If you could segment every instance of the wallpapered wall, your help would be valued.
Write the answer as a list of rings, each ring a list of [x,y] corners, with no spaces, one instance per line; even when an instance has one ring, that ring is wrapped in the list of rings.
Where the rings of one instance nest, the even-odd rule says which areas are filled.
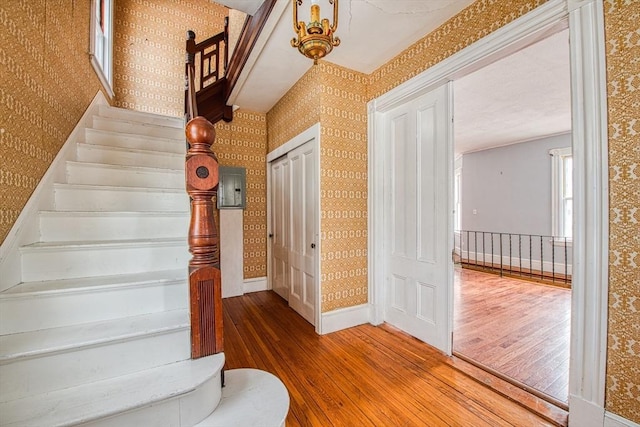
[[[366,75],[322,61],[318,65],[311,68],[267,114],[269,142],[269,153],[317,122],[321,123],[320,167],[321,269],[321,312],[367,303],[367,202]]]
[[[640,424],[640,210],[640,81],[640,1],[606,0],[604,4],[605,14],[605,33],[607,60],[607,88],[609,123],[609,168],[610,172],[609,265],[609,303],[607,381],[606,405],[608,410]]]
[[[0,2],[0,115],[0,243],[4,240],[33,191],[70,133],[99,89],[100,84],[89,62],[89,44],[90,0],[13,0]]]
[[[242,110],[236,110],[232,123],[217,122],[216,127],[216,139],[213,145],[213,150],[217,154],[220,165],[245,167],[247,171],[247,179],[246,208],[243,213],[244,239],[244,278],[266,277],[266,155],[267,137],[266,114]]]
[[[162,0],[158,1],[136,0],[116,0],[115,5],[114,32],[114,79],[115,105],[119,107],[173,116],[182,117],[184,113],[184,68],[186,31],[192,29],[196,34],[196,43],[222,31],[224,27],[224,19],[228,14],[228,8],[205,0]]]

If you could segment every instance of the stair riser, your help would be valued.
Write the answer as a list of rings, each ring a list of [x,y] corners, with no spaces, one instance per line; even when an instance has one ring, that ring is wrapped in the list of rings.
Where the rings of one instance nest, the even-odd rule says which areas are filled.
[[[188,308],[188,287],[186,282],[173,282],[168,284],[163,283],[151,285],[101,288],[84,292],[58,292],[19,298],[15,297],[0,299],[0,335],[10,334],[108,320],[172,310],[184,309]]]
[[[177,170],[183,170],[185,161],[184,157],[184,153],[179,154],[156,152],[150,151],[143,153],[133,151],[113,150],[90,144],[78,144],[77,156],[79,161],[85,162],[100,163],[115,165],[136,166],[165,168]]]
[[[150,124],[122,121],[94,116],[93,123],[93,128],[100,130],[149,136],[174,139],[185,138],[184,130],[179,128],[167,127]]]
[[[189,218],[188,213],[162,216],[158,215],[151,216],[145,215],[111,215],[107,213],[103,216],[93,215],[87,216],[70,212],[65,216],[40,214],[40,222],[41,240],[49,242],[62,241],[139,239],[154,238],[171,238],[186,237],[189,224]]]
[[[30,358],[0,365],[0,392],[4,400],[18,399],[23,397],[135,372],[190,358],[190,334],[187,327],[179,330],[86,348],[80,348],[36,358]]]
[[[160,138],[155,138],[148,136],[142,136],[127,135],[109,132],[101,132],[90,129],[85,129],[85,139],[86,143],[91,144],[108,146],[144,150],[150,150],[162,152],[181,154],[186,153],[186,146],[185,138],[175,140]]]
[[[75,162],[67,162],[67,183],[72,184],[98,185],[174,189],[185,189],[185,180],[184,173],[179,171],[173,171],[160,169],[156,170],[149,170],[133,169],[125,167],[105,167]]]
[[[182,118],[163,116],[154,114],[137,112],[137,111],[119,109],[106,106],[100,106],[99,111],[99,117],[110,118],[121,120],[134,121],[142,123],[179,128],[184,128],[184,119]]]
[[[189,198],[186,192],[156,192],[130,191],[126,189],[109,189],[56,187],[54,191],[55,210],[62,211],[94,211],[103,212],[126,211],[138,211],[147,212],[158,211],[189,212]]]
[[[151,404],[144,405],[139,409],[118,414],[111,417],[83,424],[83,427],[110,427],[133,426],[192,427],[207,417],[217,406],[221,397],[221,381],[220,372],[192,392],[173,399],[169,399]]]
[[[141,273],[145,271],[178,269],[187,265],[190,256],[185,242],[184,246],[177,245],[155,246],[139,246],[111,247],[97,246],[42,248],[22,250],[22,259],[23,281],[31,281],[50,280],[111,275],[118,274]]]

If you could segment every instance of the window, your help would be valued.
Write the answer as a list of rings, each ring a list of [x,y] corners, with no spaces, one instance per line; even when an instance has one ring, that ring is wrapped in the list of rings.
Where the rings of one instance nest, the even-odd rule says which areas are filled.
[[[550,153],[552,160],[552,233],[554,237],[572,239],[573,215],[573,208],[572,173],[573,172],[571,147],[566,148],[552,149]]]
[[[112,57],[113,35],[113,25],[112,21],[113,11],[113,0],[92,0],[91,33],[91,39],[90,54],[91,62],[102,84],[107,91],[110,97],[113,97],[112,82]]]

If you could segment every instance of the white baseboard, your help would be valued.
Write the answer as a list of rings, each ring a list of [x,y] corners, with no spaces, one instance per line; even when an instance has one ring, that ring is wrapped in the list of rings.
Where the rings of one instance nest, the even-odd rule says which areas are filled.
[[[268,285],[266,277],[260,277],[256,278],[244,279],[243,285],[244,293],[248,293],[269,290]]]
[[[640,424],[624,418],[615,414],[608,412],[605,413],[605,418],[603,427],[640,427]]]
[[[528,258],[524,258],[520,259],[516,257],[511,257],[503,255],[501,260],[500,254],[482,253],[483,252],[461,251],[457,247],[455,251],[457,255],[461,256],[463,260],[468,260],[475,263],[476,259],[478,263],[486,262],[496,264],[502,264],[507,267],[510,265],[517,270],[521,264],[523,269],[543,270],[549,273],[553,271],[557,274],[564,274],[564,264],[560,263],[552,263],[549,261],[540,262],[540,260],[531,260]],[[567,272],[570,276],[572,273],[572,265],[567,263]]]
[[[336,310],[321,314],[321,327],[319,333],[322,334],[326,334],[348,328],[367,323],[369,323],[369,314],[370,308],[368,304],[365,304]]]
[[[569,427],[603,427],[605,412],[603,407],[574,395],[569,395]]]
[[[99,90],[67,139],[40,181],[0,247],[0,292],[21,283],[21,260],[19,247],[39,241],[40,235],[38,220],[38,211],[43,210],[51,210],[53,206],[53,184],[57,182],[66,182],[66,161],[76,159],[77,148],[76,143],[84,141],[84,129],[92,125],[93,116],[98,114],[100,105],[110,105],[102,92]]]

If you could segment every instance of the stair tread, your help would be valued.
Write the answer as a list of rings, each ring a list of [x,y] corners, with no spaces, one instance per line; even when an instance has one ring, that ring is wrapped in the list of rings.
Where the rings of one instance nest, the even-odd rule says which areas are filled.
[[[66,292],[120,286],[143,286],[149,284],[164,284],[187,280],[187,270],[186,269],[152,271],[148,272],[102,276],[27,282],[23,282],[0,293],[0,298],[21,297],[34,294]]]
[[[116,123],[129,124],[137,126],[153,128],[158,129],[166,129],[169,131],[183,130],[181,126],[167,125],[166,124],[150,123],[145,121],[135,120],[135,118],[121,118],[107,117],[99,115],[93,115],[94,119],[97,119],[101,121]]]
[[[36,242],[19,248],[22,252],[30,250],[44,249],[71,248],[96,247],[139,246],[161,245],[168,244],[187,244],[187,238],[186,237],[168,238],[151,238],[137,239],[115,240],[97,240],[91,241],[87,240],[79,241],[64,241],[42,242]]]
[[[67,165],[87,166],[99,168],[138,171],[160,173],[184,174],[184,169],[158,168],[157,167],[141,166],[125,165],[102,163],[93,162],[73,161],[67,161]]]
[[[268,372],[256,369],[243,368],[225,371],[225,386],[222,390],[221,402],[213,413],[194,427],[223,427],[246,426],[284,426],[290,403],[288,391],[280,379]]]
[[[117,151],[134,153],[138,153],[144,155],[160,155],[173,157],[177,158],[184,159],[186,151],[185,149],[185,153],[178,153],[163,151],[132,148],[116,146],[111,146],[98,144],[82,143],[78,143],[78,146],[83,148],[94,149]]]
[[[0,363],[26,357],[34,357],[47,354],[74,350],[82,347],[93,346],[115,341],[128,339],[180,329],[188,329],[190,324],[189,311],[185,309],[159,312],[123,318],[31,331],[0,336],[0,347],[3,351],[0,355]]]
[[[169,116],[153,113],[127,109],[110,106],[105,105],[100,107],[100,113],[97,115],[104,118],[112,118],[108,116],[108,112],[112,111],[118,114],[122,114],[131,117],[140,117],[144,120],[160,120],[169,122],[172,124],[168,127],[173,127],[180,128],[184,127],[184,118],[180,117]],[[106,112],[106,116],[103,114]]]
[[[110,217],[127,217],[131,216],[140,217],[185,217],[189,216],[189,211],[64,211],[42,210],[38,214],[42,216],[65,217],[71,216]]]
[[[184,189],[165,188],[149,187],[137,187],[104,185],[84,184],[53,183],[54,188],[74,188],[85,189],[108,190],[134,191],[143,192],[170,193],[175,193],[186,194]]]
[[[112,135],[124,138],[144,139],[148,140],[168,142],[185,144],[186,138],[171,138],[148,135],[133,133],[116,131],[112,131],[92,128],[86,128],[87,132],[108,135]],[[87,144],[94,145],[88,142],[87,142]]]
[[[73,425],[95,420],[126,411],[136,409],[157,402],[176,397],[194,390],[199,386],[214,376],[222,369],[224,362],[224,353],[198,359],[190,359],[131,374],[90,383],[12,401],[0,403],[3,426],[9,427],[29,427],[45,425],[50,427],[66,425]]]

